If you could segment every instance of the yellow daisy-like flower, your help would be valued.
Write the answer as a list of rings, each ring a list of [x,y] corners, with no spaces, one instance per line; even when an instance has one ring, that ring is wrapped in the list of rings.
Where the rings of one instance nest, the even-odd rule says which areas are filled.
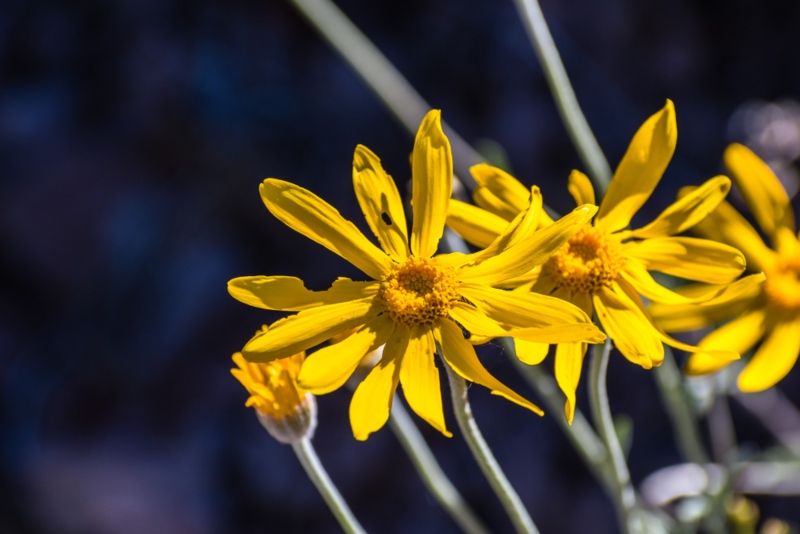
[[[297,378],[306,355],[302,352],[267,363],[255,363],[246,361],[241,353],[236,352],[232,358],[237,367],[230,370],[232,374],[251,393],[244,406],[255,408],[260,421],[273,437],[283,443],[294,443],[305,437],[310,437],[316,425],[316,403],[312,394],[298,385]],[[265,326],[261,332],[267,331]]]
[[[288,226],[343,257],[374,280],[362,282],[339,277],[329,290],[316,292],[306,289],[300,279],[283,276],[257,276],[232,279],[227,286],[233,298],[260,308],[300,312],[278,321],[251,339],[241,351],[249,361],[272,361],[312,347],[340,333],[355,328],[356,332],[339,343],[319,350],[307,358],[299,377],[300,385],[315,394],[329,393],[344,384],[364,355],[385,343],[382,358],[355,390],[350,407],[350,419],[355,438],[363,440],[386,423],[398,382],[412,410],[449,437],[443,415],[439,376],[433,357],[438,343],[444,361],[459,375],[541,415],[540,409],[498,381],[483,367],[461,328],[476,336],[494,337],[510,335],[536,342],[600,342],[605,338],[583,311],[561,300],[542,295],[513,293],[492,287],[540,265],[589,220],[597,208],[585,205],[544,229],[535,228],[542,211],[541,196],[534,190],[534,201],[486,250],[472,254],[453,253],[434,256],[443,231],[451,193],[453,173],[450,145],[441,128],[439,110],[427,113],[416,136],[412,159],[412,199],[413,221],[409,240],[402,202],[393,180],[382,168],[379,160],[367,147],[357,146],[354,157],[353,180],[357,197],[368,224],[384,250],[377,247],[330,205],[306,189],[271,177],[260,185],[260,194],[269,211]]]
[[[726,284],[738,277],[745,267],[744,256],[732,247],[703,239],[676,236],[699,222],[723,200],[730,187],[730,181],[724,176],[715,177],[667,208],[650,224],[635,230],[627,229],[632,218],[649,197],[661,178],[673,154],[678,137],[673,104],[668,100],[666,106],[646,121],[637,132],[616,171],[593,223],[587,224],[539,268],[511,282],[518,284],[515,292],[535,292],[555,296],[575,304],[589,314],[596,313],[605,331],[626,358],[646,369],[660,365],[664,356],[663,342],[686,351],[699,350],[669,337],[655,325],[643,306],[640,295],[650,300],[672,304],[707,299],[729,293],[732,289],[724,287],[695,298],[680,295],[658,284],[648,272],[654,271],[713,284]],[[448,225],[476,246],[484,246],[507,226],[508,222],[530,204],[530,196],[523,185],[507,173],[487,165],[479,165],[470,169],[479,185],[474,194],[476,206],[456,201],[451,202]],[[565,411],[570,423],[574,414],[575,396],[586,348],[586,343],[558,343],[555,356],[555,376],[567,399]],[[569,176],[568,189],[578,204],[595,204],[595,195],[589,179],[577,170]],[[516,340],[516,351],[521,360],[530,365],[541,363],[548,351],[547,344]],[[717,357],[727,360],[738,358],[738,354],[728,350],[715,351]],[[549,220],[544,216],[540,223],[547,227]]]
[[[669,331],[685,331],[721,322],[732,317],[736,318],[709,334],[699,342],[699,347],[709,351],[719,347],[727,347],[742,353],[747,352],[763,339],[762,343],[738,377],[738,387],[745,392],[762,391],[774,385],[787,375],[794,365],[800,352],[800,242],[796,233],[794,213],[788,195],[771,169],[756,155],[742,144],[732,144],[726,150],[724,156],[725,163],[760,228],[773,247],[767,245],[752,225],[727,202],[723,202],[709,217],[694,229],[698,234],[736,246],[745,254],[749,271],[765,273],[766,278],[764,282],[730,298],[715,299],[698,306],[681,306],[673,309],[654,305],[652,312],[661,325]],[[703,352],[692,355],[685,366],[689,375],[701,375],[716,371],[730,363],[714,357],[713,353]],[[683,189],[680,194],[689,195],[694,192],[690,189]],[[683,291],[688,294],[695,292],[696,288],[690,287]]]

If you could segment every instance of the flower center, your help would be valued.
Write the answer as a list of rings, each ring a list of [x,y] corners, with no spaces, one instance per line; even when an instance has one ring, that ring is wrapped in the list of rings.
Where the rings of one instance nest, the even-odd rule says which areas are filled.
[[[780,313],[788,315],[795,315],[800,313],[800,258],[781,258],[776,269],[768,273],[765,284],[765,293],[767,297],[768,306]]]
[[[617,277],[620,270],[624,264],[620,243],[607,233],[590,225],[586,225],[562,247],[550,257],[543,267],[543,274],[551,276],[557,288],[565,288],[573,292],[588,294],[592,294],[606,286],[610,286]]]
[[[459,297],[456,288],[457,283],[455,271],[452,267],[442,266],[434,259],[410,258],[396,268],[382,283],[380,293],[387,310],[394,321],[410,327],[419,324],[432,324],[437,318],[446,316]]]

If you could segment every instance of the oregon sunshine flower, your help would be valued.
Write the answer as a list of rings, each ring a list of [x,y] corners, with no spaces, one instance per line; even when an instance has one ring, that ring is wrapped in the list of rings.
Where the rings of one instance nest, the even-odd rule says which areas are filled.
[[[671,303],[689,302],[693,299],[675,293],[657,283],[647,271],[655,271],[712,284],[726,284],[739,276],[745,266],[744,256],[732,247],[702,239],[675,236],[701,221],[726,195],[730,187],[729,179],[721,175],[709,180],[689,195],[668,207],[650,224],[635,230],[627,229],[632,218],[650,196],[664,172],[674,152],[677,132],[673,103],[668,101],[663,109],[649,118],[637,131],[616,171],[593,223],[587,224],[539,268],[512,281],[520,292],[532,291],[555,296],[571,302],[590,314],[595,311],[605,331],[626,358],[646,369],[660,365],[664,356],[663,342],[687,351],[698,350],[668,336],[651,321],[639,296],[658,302]],[[484,246],[530,203],[530,196],[523,185],[507,173],[487,165],[479,165],[470,169],[479,185],[474,195],[478,207],[452,200],[447,224],[476,246]],[[558,343],[555,356],[555,374],[560,387],[567,397],[565,408],[567,418],[571,423],[575,407],[575,391],[579,381],[586,343]],[[577,170],[569,176],[568,189],[578,204],[595,204],[595,195],[589,179]],[[547,344],[516,340],[516,351],[521,360],[528,364],[539,364],[548,352]],[[716,355],[724,360],[738,359],[738,355],[721,347]],[[731,291],[727,286],[694,299],[703,300]],[[548,217],[542,217],[541,224],[549,224]]]
[[[452,186],[452,157],[449,142],[441,129],[439,110],[427,113],[416,136],[412,158],[412,228],[409,240],[402,202],[392,178],[382,169],[379,158],[366,148],[358,145],[354,157],[353,180],[360,207],[384,251],[375,246],[334,208],[304,188],[276,179],[266,179],[260,187],[261,197],[270,212],[289,227],[340,255],[374,280],[362,282],[339,277],[329,290],[316,292],[306,289],[300,279],[283,276],[257,276],[232,279],[228,286],[231,295],[242,302],[261,308],[300,312],[280,320],[248,342],[241,352],[250,361],[272,361],[309,348],[353,327],[357,331],[343,341],[309,355],[299,375],[299,384],[317,395],[333,391],[346,381],[365,354],[385,343],[382,359],[358,386],[350,403],[350,418],[354,436],[361,441],[386,424],[394,392],[399,382],[413,411],[449,437],[444,421],[438,371],[433,358],[437,342],[443,358],[459,375],[541,415],[540,409],[495,379],[480,363],[472,345],[463,337],[462,326],[473,335],[491,337],[510,335],[536,342],[600,342],[605,338],[583,311],[559,299],[535,294],[517,294],[491,287],[526,272],[544,261],[586,223],[597,209],[585,205],[544,229],[535,229],[543,208],[538,190],[532,193],[534,201],[486,250],[471,254],[450,253],[433,257],[443,232]]]
[[[652,313],[662,327],[670,331],[685,331],[717,323],[737,315],[733,320],[704,337],[698,345],[701,349],[709,350],[724,346],[743,353],[748,351],[762,339],[761,345],[738,377],[738,387],[745,392],[762,391],[774,385],[787,375],[794,365],[800,352],[800,243],[795,233],[795,219],[788,195],[771,169],[758,156],[741,144],[732,144],[726,150],[724,156],[725,163],[759,226],[772,245],[768,247],[753,226],[727,202],[723,202],[709,217],[694,229],[698,234],[733,245],[743,251],[747,261],[748,269],[755,272],[763,271],[766,276],[765,282],[729,298],[717,298],[699,305],[684,305],[677,307],[652,306]],[[730,363],[705,352],[692,354],[686,365],[686,374],[701,375],[716,371]],[[682,292],[693,295],[696,288],[690,287]],[[685,188],[679,194],[690,195],[692,189]]]
[[[240,352],[233,355],[233,361],[239,367],[231,369],[231,373],[251,393],[244,406],[255,408],[260,422],[273,437],[283,443],[293,443],[312,435],[317,423],[317,411],[315,397],[296,383],[305,355],[303,351],[291,356],[266,363],[255,363],[246,361]],[[268,327],[263,327],[261,331],[266,331]]]

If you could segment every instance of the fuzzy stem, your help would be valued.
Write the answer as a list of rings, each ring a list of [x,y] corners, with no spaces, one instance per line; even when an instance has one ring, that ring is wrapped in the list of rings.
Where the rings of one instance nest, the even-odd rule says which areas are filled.
[[[488,530],[469,507],[441,469],[426,442],[399,399],[395,397],[392,407],[389,422],[390,426],[414,465],[423,481],[431,493],[463,531],[468,534],[487,534]]]
[[[635,533],[644,532],[636,511],[636,498],[623,452],[617,436],[611,414],[606,385],[607,368],[611,349],[611,342],[608,338],[605,343],[593,346],[590,376],[590,403],[595,424],[608,450],[613,468],[617,491],[613,493],[616,503],[621,529],[627,533]]]
[[[527,33],[531,41],[552,93],[563,122],[599,194],[605,191],[611,179],[611,170],[582,112],[540,7],[537,0],[514,0]]]
[[[460,429],[475,459],[504,508],[518,533],[533,534],[538,534],[538,530],[517,494],[502,471],[480,431],[473,416],[467,393],[467,382],[448,366],[444,365],[448,376],[455,415]]]
[[[292,444],[293,449],[310,479],[318,490],[343,529],[348,534],[365,534],[364,530],[352,513],[341,495],[329,477],[316,454],[310,439],[305,438]]]

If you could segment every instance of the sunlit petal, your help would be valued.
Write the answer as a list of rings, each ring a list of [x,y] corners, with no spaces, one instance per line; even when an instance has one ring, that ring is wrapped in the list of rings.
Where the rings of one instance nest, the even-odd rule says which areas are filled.
[[[512,220],[517,214],[526,209],[529,203],[530,190],[522,184],[515,178],[501,169],[482,163],[469,168],[478,185],[473,194],[476,204],[508,221]]]
[[[388,316],[384,314],[372,320],[359,330],[338,343],[323,348],[309,355],[302,367],[297,381],[301,386],[316,395],[328,393],[341,387],[353,373],[364,356],[386,342],[394,329],[394,324]]]
[[[738,377],[737,385],[742,392],[755,392],[762,391],[776,384],[788,374],[797,360],[800,349],[800,317],[792,320],[778,323],[767,336],[751,360]]]
[[[730,180],[724,176],[717,176],[707,181],[669,206],[654,220],[649,224],[639,229],[633,230],[630,235],[637,238],[645,238],[662,237],[679,234],[691,228],[707,217],[723,200],[730,189]]]
[[[568,181],[568,190],[574,199],[577,205],[589,204],[596,205],[594,190],[590,180],[585,174],[577,170],[573,170],[569,176]]]
[[[714,284],[721,284],[731,282],[741,274],[745,267],[745,258],[738,250],[730,246],[710,240],[687,237],[662,237],[623,244],[625,255],[640,260],[648,270],[654,270],[682,278]]]
[[[355,151],[353,165],[353,182],[358,201],[368,224],[386,252],[397,262],[402,262],[409,254],[406,218],[401,198],[394,181],[383,169],[379,158],[371,151],[363,145],[358,145]]]
[[[393,262],[388,255],[369,241],[354,224],[343,218],[335,208],[308,190],[285,181],[269,178],[264,181],[259,188],[263,202],[271,213],[289,227],[336,253],[373,278],[379,280],[391,270]]]
[[[379,314],[381,310],[372,297],[310,308],[275,322],[266,332],[260,332],[248,342],[242,350],[243,355],[248,361],[265,362],[287,357],[317,345],[336,335],[364,324]]]
[[[601,204],[595,225],[611,232],[626,228],[633,216],[649,197],[661,178],[674,153],[677,140],[677,129],[673,103],[668,99],[664,108],[646,120],[636,133],[616,171]]]
[[[724,161],[741,193],[744,197],[756,220],[765,233],[771,236],[777,228],[784,227],[794,231],[795,227],[794,215],[788,195],[775,174],[768,165],[744,145],[734,143],[727,148],[724,154]]]
[[[763,309],[757,309],[748,312],[713,331],[700,341],[698,345],[699,349],[728,350],[741,354],[750,350],[764,334],[766,315]],[[706,352],[698,352],[691,355],[687,361],[684,369],[687,375],[693,376],[706,374],[714,372],[729,364],[733,360],[716,357]]]
[[[490,389],[492,393],[503,397],[538,414],[543,415],[542,410],[500,382],[487,371],[478,359],[473,346],[464,338],[460,328],[450,320],[445,319],[438,322],[435,328],[434,333],[442,348],[442,355],[445,360],[457,374],[466,380],[482,385]]]
[[[400,369],[410,339],[410,331],[404,327],[398,327],[385,345],[381,361],[370,372],[357,388],[351,400],[349,412],[352,430],[355,438],[361,441],[366,440],[370,434],[382,428],[388,419],[390,413],[393,397],[399,381]]]
[[[413,216],[411,242],[411,250],[416,257],[424,258],[433,257],[444,229],[452,187],[453,167],[450,144],[441,127],[440,110],[431,110],[424,118],[416,136],[412,160],[412,204]]]
[[[308,290],[300,278],[285,276],[248,276],[235,278],[228,282],[228,291],[236,300],[252,306],[270,310],[297,311],[322,305],[355,300],[376,295],[381,285],[377,282],[372,281],[364,282],[355,282],[346,278],[340,278],[335,281],[329,290],[317,291]]]
[[[455,199],[451,199],[446,224],[468,242],[480,248],[486,248],[508,227],[509,222],[482,208],[465,203]]]
[[[558,385],[566,397],[565,408],[565,413],[568,423],[571,424],[573,420],[576,406],[576,392],[580,379],[583,361],[586,350],[586,345],[582,343],[562,343],[557,346],[555,357],[554,372]]]
[[[516,338],[513,338],[517,358],[524,363],[530,365],[537,365],[542,362],[548,353],[550,344],[546,343],[532,342]]]
[[[400,380],[406,400],[414,412],[446,436],[452,437],[451,433],[446,429],[442,404],[441,387],[439,373],[434,361],[435,345],[433,334],[428,327],[413,329],[406,353],[403,360],[400,372]]]
[[[643,312],[626,298],[620,290],[615,291],[609,288],[603,288],[593,299],[595,310],[605,330],[619,351],[629,360],[645,369],[649,369],[660,364],[664,357],[664,351],[662,343],[657,331],[651,326],[650,322]]]

